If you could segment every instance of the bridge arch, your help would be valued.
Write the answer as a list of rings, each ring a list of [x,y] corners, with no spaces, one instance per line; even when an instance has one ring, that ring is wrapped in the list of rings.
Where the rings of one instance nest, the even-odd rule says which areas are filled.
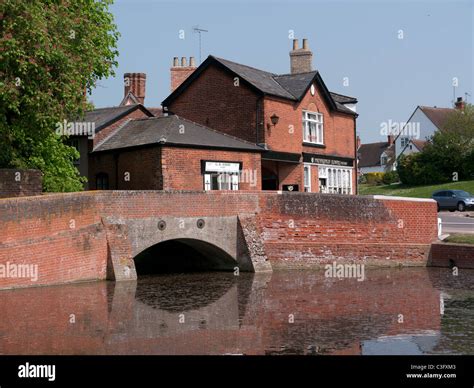
[[[237,216],[222,217],[179,217],[166,216],[162,217],[138,218],[118,218],[108,217],[102,221],[105,226],[107,234],[108,250],[107,278],[111,280],[135,280],[137,275],[165,272],[230,271],[237,269],[243,272],[255,272],[255,264],[262,266],[261,262],[255,262],[250,254],[240,222]]]
[[[237,260],[221,247],[207,241],[201,240],[194,238],[173,238],[162,241],[150,246],[133,257],[136,270],[138,276],[147,274],[166,273],[208,271],[232,271],[238,264]]]

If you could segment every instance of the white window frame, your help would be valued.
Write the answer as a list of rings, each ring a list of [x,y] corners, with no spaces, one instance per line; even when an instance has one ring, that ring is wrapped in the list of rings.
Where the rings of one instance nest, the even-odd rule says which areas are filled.
[[[204,191],[219,190],[230,190],[235,191],[239,190],[239,174],[228,173],[216,172],[209,172],[204,174]],[[217,187],[213,188],[213,176],[217,176]]]
[[[309,164],[304,164],[304,191],[307,192],[311,192],[311,165]]]
[[[318,167],[319,177],[322,178],[326,177],[326,193],[339,194],[353,194],[353,183],[352,179],[353,175],[353,168],[338,167],[329,165],[317,165]]]
[[[323,114],[319,112],[303,111],[303,119],[302,117],[303,125],[303,142],[315,144],[324,145],[324,125]],[[314,134],[310,133],[312,132],[311,124],[314,124]],[[316,117],[311,119],[310,115],[314,115]]]

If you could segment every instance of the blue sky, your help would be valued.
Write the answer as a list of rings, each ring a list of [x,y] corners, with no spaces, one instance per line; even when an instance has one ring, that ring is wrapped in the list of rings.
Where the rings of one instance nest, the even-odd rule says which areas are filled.
[[[115,77],[102,80],[90,96],[96,107],[116,106],[123,96],[123,72],[145,72],[147,76],[146,106],[157,107],[170,92],[170,80],[169,69],[174,56],[195,56],[199,62],[198,36],[191,31],[197,25],[210,31],[203,34],[203,60],[210,54],[276,73],[289,73],[290,30],[294,30],[295,38],[308,38],[313,54],[313,67],[319,70],[328,88],[332,91],[357,97],[359,101],[357,108],[359,115],[357,126],[363,142],[381,141],[380,125],[389,120],[400,122],[406,121],[417,105],[448,107],[452,105],[453,95],[452,79],[457,76],[459,85],[456,89],[456,96],[472,95],[467,101],[474,102],[473,39],[474,6],[471,0],[449,1],[314,1],[272,1],[268,0],[191,2],[187,1],[146,1],[118,0],[111,8],[120,32],[118,66]],[[185,39],[179,39],[179,30],[185,30]],[[343,84],[344,77],[348,77],[349,86]],[[399,31],[403,30],[403,39],[399,39]]]

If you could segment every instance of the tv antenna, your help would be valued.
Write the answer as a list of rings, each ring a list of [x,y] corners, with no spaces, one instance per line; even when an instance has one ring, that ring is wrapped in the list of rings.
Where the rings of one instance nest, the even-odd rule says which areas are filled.
[[[208,30],[200,28],[198,25],[193,27],[193,32],[199,34],[199,62],[201,65],[202,61],[202,46],[201,37],[201,33],[206,32],[208,32]]]

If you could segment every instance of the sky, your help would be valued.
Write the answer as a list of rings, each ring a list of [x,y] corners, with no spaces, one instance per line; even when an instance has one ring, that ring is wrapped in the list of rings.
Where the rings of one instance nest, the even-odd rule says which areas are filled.
[[[291,31],[297,39],[307,38],[313,54],[313,68],[318,70],[330,91],[357,97],[357,129],[363,143],[382,141],[386,139],[381,130],[384,122],[406,122],[418,105],[452,107],[453,96],[467,98],[468,102],[474,102],[474,55],[473,36],[474,0],[388,1],[273,1],[269,0],[213,1],[147,1],[117,0],[110,8],[121,35],[118,44],[119,56],[115,76],[100,81],[90,97],[96,107],[117,106],[123,96],[123,74],[127,72],[145,72],[147,77],[145,106],[158,108],[170,92],[170,68],[173,57],[194,56],[199,64],[199,39],[192,27],[198,26],[209,31],[202,34],[202,59],[214,55],[274,73],[289,73],[289,52],[292,46]],[[453,78],[458,84],[453,92]]]

